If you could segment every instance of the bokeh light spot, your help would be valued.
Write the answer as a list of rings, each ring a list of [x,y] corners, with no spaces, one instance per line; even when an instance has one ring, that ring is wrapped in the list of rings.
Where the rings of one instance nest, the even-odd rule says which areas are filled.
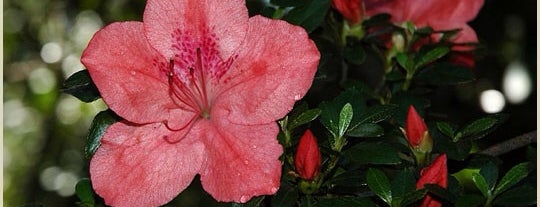
[[[520,62],[511,62],[507,67],[505,72],[503,76],[503,91],[505,96],[510,103],[514,104],[518,104],[523,102],[527,99],[530,94],[532,90],[532,82],[529,74],[525,66]]]
[[[34,70],[29,74],[29,78],[28,78],[30,89],[36,94],[44,94],[48,93],[54,89],[56,85],[57,80],[55,74],[50,70],[46,68],[39,68]]]
[[[487,113],[496,113],[501,112],[505,105],[505,100],[503,94],[500,92],[496,90],[490,89],[492,90],[487,90],[482,92],[480,95],[480,104],[482,109]]]
[[[59,61],[62,57],[62,48],[59,43],[54,42],[50,42],[43,45],[43,46],[40,54],[43,61],[47,63],[55,63]]]

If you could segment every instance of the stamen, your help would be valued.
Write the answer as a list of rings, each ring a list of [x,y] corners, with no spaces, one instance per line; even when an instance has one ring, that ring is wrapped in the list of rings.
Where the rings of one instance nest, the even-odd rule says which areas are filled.
[[[206,90],[206,84],[204,74],[205,72],[203,71],[201,53],[201,49],[199,48],[198,47],[196,51],[197,55],[197,66],[199,70],[201,79],[201,82],[203,94],[203,98],[205,109],[208,107],[208,102]]]

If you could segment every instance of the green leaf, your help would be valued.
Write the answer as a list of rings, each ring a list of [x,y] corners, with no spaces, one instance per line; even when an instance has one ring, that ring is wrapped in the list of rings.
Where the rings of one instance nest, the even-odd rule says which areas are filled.
[[[410,192],[405,193],[403,197],[401,199],[400,205],[397,206],[408,206],[413,203],[421,199],[426,195],[427,191],[426,189],[421,189],[423,190],[408,191]]]
[[[351,162],[351,164],[355,165],[374,164],[399,164],[401,161],[398,154],[398,151],[394,148],[388,143],[384,142],[361,142],[344,151],[343,154],[344,158]]]
[[[88,178],[84,178],[80,180],[76,183],[75,189],[77,197],[81,200],[79,201],[81,201],[79,206],[89,207],[93,207],[95,203],[94,196],[90,180]]]
[[[284,19],[290,23],[301,26],[306,29],[309,34],[318,27],[324,19],[328,10],[330,7],[331,0],[312,0],[307,3],[293,9],[286,15]]]
[[[510,188],[516,184],[527,176],[533,168],[529,162],[524,162],[526,163],[521,163],[515,166],[508,171],[503,177],[495,189],[494,196],[496,196]]]
[[[315,206],[318,207],[360,207],[358,206],[367,207],[376,207],[378,206],[374,203],[368,198],[345,197],[337,197],[335,198],[324,198],[317,202]]]
[[[339,130],[338,126],[341,112],[345,105],[348,103],[352,106],[352,114],[360,114],[365,108],[365,103],[364,99],[362,95],[359,91],[354,88],[349,88],[343,92],[331,101],[329,102],[323,102],[318,106],[321,110],[320,117],[320,121],[330,132],[334,136],[330,138],[339,137]],[[349,125],[354,125],[359,122],[358,117],[354,115],[351,120]],[[333,143],[333,140],[330,140],[330,143]]]
[[[346,171],[341,173],[329,179],[327,182],[335,186],[340,187],[360,187],[364,185],[365,185],[365,175],[360,172],[352,170],[348,170]]]
[[[445,135],[451,138],[455,137],[454,136],[454,130],[452,126],[447,122],[437,122],[436,125],[438,130]]]
[[[365,111],[358,115],[358,121],[355,125],[351,125],[350,129],[348,130],[353,130],[361,124],[368,123],[377,123],[387,119],[391,118],[394,114],[397,111],[398,107],[397,105],[380,105],[372,107],[366,109]]]
[[[404,53],[397,53],[396,55],[396,59],[399,65],[405,69],[409,73],[413,72],[414,70],[414,63],[412,58],[408,55]]]
[[[257,196],[259,197],[254,197],[246,203],[232,203],[231,207],[257,207],[261,206],[262,201],[264,200],[265,196]]]
[[[446,189],[436,184],[425,184],[424,187],[426,189],[432,194],[440,198],[451,201],[455,199],[454,195]]]
[[[457,132],[454,138],[456,142],[456,140],[465,139],[474,140],[479,139],[485,136],[494,130],[507,119],[508,116],[505,114],[494,114],[496,115],[491,115],[478,119],[467,125]]]
[[[488,185],[486,181],[483,176],[478,173],[473,173],[472,175],[472,179],[474,183],[476,186],[484,196],[486,198],[491,198],[492,194],[491,190],[490,190]]]
[[[66,79],[63,84],[61,89],[63,93],[67,93],[74,96],[80,100],[84,102],[91,102],[100,98],[100,94],[97,88],[93,82],[87,70],[82,70],[75,73]]]
[[[357,137],[379,137],[384,135],[384,129],[380,126],[376,124],[370,123],[363,123],[365,124],[361,124],[348,132],[347,133],[348,136]]]
[[[466,195],[459,197],[455,204],[455,207],[476,207],[481,206],[484,202],[484,198],[478,195],[471,194],[473,195]]]
[[[494,201],[493,203],[496,205],[503,206],[524,206],[533,205],[537,203],[537,191],[535,187],[531,185],[522,185],[524,186],[519,186],[515,188],[513,188],[505,192],[500,194]]]
[[[439,47],[430,48],[426,50],[423,50],[428,47],[422,47],[420,50],[419,55],[416,56],[415,61],[414,69],[418,69],[423,67],[428,64],[444,56],[450,52],[450,48],[445,46],[437,46]]]
[[[474,80],[475,78],[474,74],[471,69],[466,67],[446,62],[436,63],[427,67],[419,72],[415,77],[419,82],[423,82],[430,85],[440,86],[447,85],[454,85],[469,82]]]
[[[349,126],[353,116],[353,111],[352,107],[350,103],[346,103],[341,110],[339,117],[338,127],[339,137],[343,137]]]
[[[392,204],[392,195],[390,182],[387,176],[381,171],[377,169],[373,168],[369,168],[367,172],[367,178],[366,176],[367,183],[369,188],[385,202],[390,205]]]
[[[356,65],[361,65],[365,60],[365,56],[366,58],[365,52],[361,44],[357,44],[353,45],[347,45],[344,50],[344,58],[349,62]]]
[[[307,123],[312,121],[318,117],[320,115],[321,111],[320,109],[316,108],[314,109],[312,109],[305,111],[296,117],[293,118],[290,122],[288,127],[290,131],[291,130],[299,126]]]
[[[100,145],[100,142],[103,135],[108,127],[121,119],[109,109],[104,111],[99,112],[95,117],[90,127],[89,133],[87,137],[87,142],[85,146],[85,156],[88,158],[92,157],[95,152]]]
[[[298,196],[298,191],[296,187],[293,187],[286,183],[282,182],[280,188],[277,193],[273,196],[272,197],[271,202],[271,206],[274,207],[293,207],[296,203]]]
[[[479,174],[481,175],[486,182],[488,188],[491,193],[494,189],[498,178],[498,169],[496,165],[492,162],[487,162],[480,170]]]

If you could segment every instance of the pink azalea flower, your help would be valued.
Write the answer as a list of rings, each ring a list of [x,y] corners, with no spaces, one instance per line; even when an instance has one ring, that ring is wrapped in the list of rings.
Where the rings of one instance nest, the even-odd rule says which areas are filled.
[[[301,138],[299,142],[298,148],[295,157],[295,166],[296,170],[301,178],[307,180],[311,180],[315,178],[319,173],[321,165],[321,154],[315,137],[310,130],[307,130]]]
[[[366,16],[372,16],[379,13],[388,13],[392,15],[392,22],[401,23],[409,21],[413,22],[418,27],[422,27],[429,26],[436,30],[444,30],[461,29],[453,41],[457,43],[464,43],[479,42],[475,32],[467,23],[475,18],[483,4],[485,0],[365,0]],[[464,47],[455,47],[452,49],[457,49],[461,50],[470,48]]]
[[[190,184],[195,175],[199,174],[203,188],[218,201],[246,202],[254,196],[275,193],[279,187],[281,171],[280,156],[283,150],[276,138],[279,129],[275,121],[288,113],[295,102],[303,97],[311,85],[320,55],[314,43],[309,39],[305,30],[282,21],[269,19],[259,16],[249,18],[244,0],[212,1],[148,0],[142,22],[129,21],[111,24],[97,32],[82,55],[82,59],[106,104],[125,120],[111,125],[102,137],[101,145],[92,158],[90,165],[90,174],[94,190],[105,200],[106,204],[114,206],[156,206],[166,204]]]
[[[425,184],[436,184],[443,188],[447,188],[448,184],[447,178],[448,174],[447,169],[447,159],[446,154],[441,154],[434,160],[432,164],[422,169],[420,178],[417,182],[416,187],[418,189],[423,189]],[[430,195],[426,195],[422,201],[421,207],[440,207],[443,205],[440,201],[433,199]]]

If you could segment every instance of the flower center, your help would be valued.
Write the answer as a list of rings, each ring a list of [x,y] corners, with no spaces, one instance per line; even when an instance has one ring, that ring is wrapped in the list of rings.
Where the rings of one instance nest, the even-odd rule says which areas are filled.
[[[201,56],[201,48],[196,48],[196,61],[194,65],[191,65],[186,68],[177,68],[175,65],[175,60],[171,57],[169,64],[168,78],[169,88],[169,93],[174,102],[181,108],[185,110],[191,111],[206,119],[210,119],[210,110],[211,110],[207,88],[207,82],[206,71],[203,67],[203,64]]]

